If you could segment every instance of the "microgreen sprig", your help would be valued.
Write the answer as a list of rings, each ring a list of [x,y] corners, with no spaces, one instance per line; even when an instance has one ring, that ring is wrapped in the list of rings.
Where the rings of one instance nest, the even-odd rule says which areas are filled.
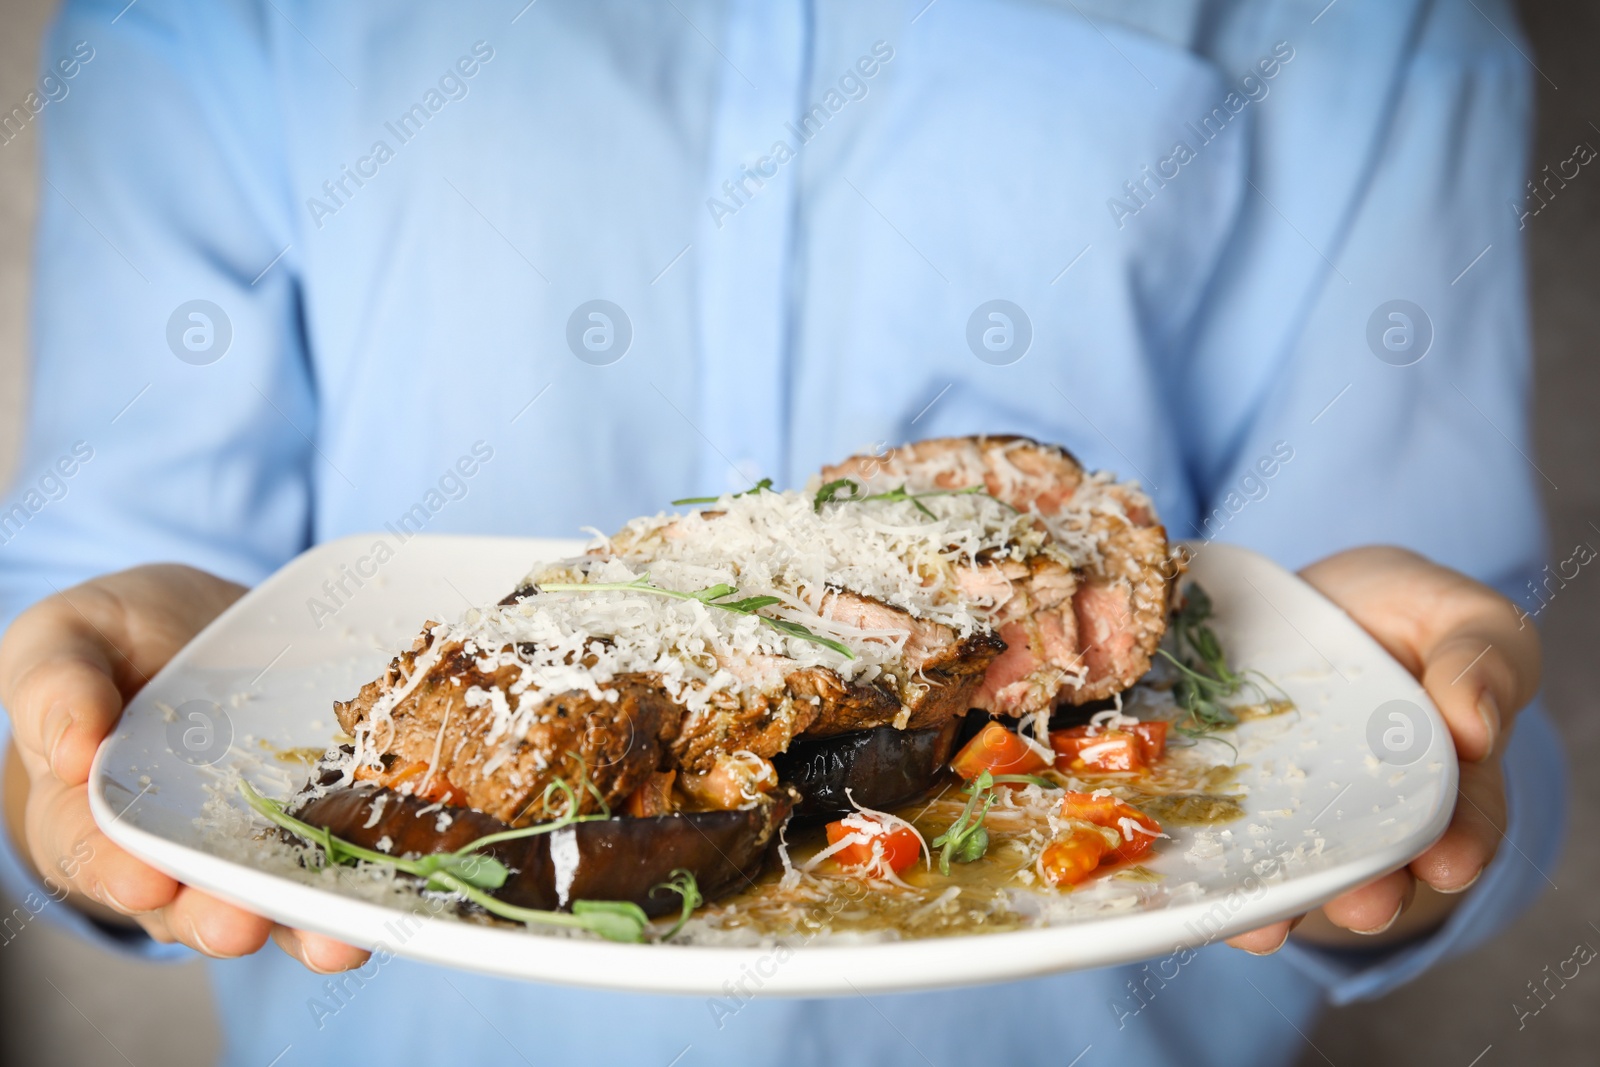
[[[956,489],[946,489],[911,492],[903,485],[895,489],[880,493],[863,495],[861,485],[853,479],[841,478],[826,483],[820,487],[814,497],[813,504],[814,510],[819,513],[825,503],[860,503],[879,500],[890,502],[909,501],[921,512],[931,518],[938,517],[920,501],[927,498],[946,496],[979,495],[987,496],[1015,510],[1011,505],[986,492],[982,484]]]
[[[673,871],[669,881],[653,887],[651,891],[652,896],[663,890],[678,894],[681,899],[681,913],[674,925],[662,936],[662,940],[669,940],[681,930],[693,913],[704,901],[696,879],[692,872],[682,867]]]
[[[621,591],[643,592],[686,601],[696,601],[711,607],[755,617],[763,624],[784,634],[829,648],[852,660],[856,658],[847,646],[838,641],[815,634],[799,623],[759,614],[760,609],[781,603],[781,598],[769,595],[752,596],[737,600],[726,599],[738,592],[736,587],[723,583],[692,592],[668,589],[650,584],[648,572],[630,582],[622,583],[542,583],[537,587],[544,592],[588,592]]]
[[[641,908],[630,902],[577,900],[569,913],[523,908],[505,903],[485,891],[503,886],[510,871],[496,858],[476,851],[492,843],[549,833],[572,824],[606,816],[578,816],[574,803],[566,815],[554,822],[487,835],[455,851],[416,857],[401,857],[366,849],[337,837],[326,827],[318,828],[287,814],[282,804],[262,796],[242,779],[238,788],[253,810],[292,834],[321,847],[329,862],[339,865],[361,861],[383,864],[422,879],[428,889],[457,893],[499,917],[531,925],[538,924],[586,930],[613,941],[641,942],[649,920]],[[569,795],[575,795],[563,781]]]
[[[1173,687],[1173,698],[1187,715],[1172,727],[1181,735],[1193,739],[1207,739],[1227,743],[1213,736],[1216,732],[1238,724],[1239,718],[1225,702],[1248,689],[1261,691],[1252,674],[1277,689],[1275,684],[1257,671],[1235,671],[1229,664],[1221,643],[1207,622],[1213,615],[1213,601],[1198,583],[1191,583],[1187,588],[1183,605],[1173,616],[1171,628],[1174,652],[1162,648],[1159,652],[1177,671],[1179,676]]]
[[[973,862],[985,856],[990,838],[983,821],[998,797],[994,787],[1000,784],[1034,784],[1046,788],[1061,788],[1058,784],[1037,775],[995,775],[985,769],[966,789],[969,798],[961,813],[946,831],[930,843],[930,848],[939,848],[939,867],[942,875],[949,876],[951,862],[964,863]]]
[[[717,503],[723,498],[719,496],[708,496],[706,497],[698,497],[684,498],[671,501],[672,506],[679,506]],[[729,494],[734,498],[757,494],[764,491],[770,491],[773,483],[771,478],[763,478],[750,489],[737,493]]]

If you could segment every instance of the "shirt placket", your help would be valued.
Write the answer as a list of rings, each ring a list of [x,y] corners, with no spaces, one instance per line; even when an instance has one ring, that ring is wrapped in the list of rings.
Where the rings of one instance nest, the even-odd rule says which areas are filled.
[[[695,245],[698,280],[699,416],[703,446],[700,459],[700,484],[717,491],[745,489],[764,477],[780,478],[785,467],[789,417],[787,397],[790,285],[796,176],[794,166],[781,161],[772,151],[792,116],[805,78],[810,34],[808,4],[802,0],[731,0],[720,48],[722,75],[710,136],[704,208],[700,212]]]

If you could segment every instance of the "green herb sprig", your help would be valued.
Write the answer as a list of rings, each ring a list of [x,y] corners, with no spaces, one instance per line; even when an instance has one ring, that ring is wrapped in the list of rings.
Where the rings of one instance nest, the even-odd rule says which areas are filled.
[[[672,506],[680,506],[718,503],[723,497],[717,496],[708,496],[706,497],[698,497],[684,498],[671,501]],[[750,489],[730,495],[734,498],[757,494],[764,491],[771,491],[773,482],[771,478],[763,478]]]
[[[922,513],[933,519],[938,517],[920,501],[928,498],[944,496],[981,495],[994,499],[1015,511],[1013,506],[986,492],[982,485],[978,485],[955,489],[908,492],[905,485],[882,493],[863,495],[861,485],[853,479],[841,478],[826,483],[819,488],[813,499],[814,510],[819,513],[825,503],[861,503],[880,500],[890,502],[909,501]]]
[[[995,775],[985,769],[966,789],[969,798],[961,813],[946,831],[930,843],[930,847],[939,849],[939,868],[942,875],[949,876],[951,862],[964,863],[975,862],[986,854],[990,839],[984,820],[998,797],[994,787],[1000,784],[1034,784],[1053,789],[1062,788],[1056,783],[1037,775]]]
[[[486,892],[503,886],[510,874],[502,862],[478,850],[502,841],[550,833],[575,823],[603,819],[609,815],[577,816],[576,793],[569,784],[558,779],[545,789],[547,803],[553,791],[564,792],[570,802],[565,814],[552,822],[486,835],[455,851],[416,857],[400,857],[366,849],[287,814],[282,803],[263,797],[246,782],[239,782],[240,792],[253,809],[281,828],[321,848],[331,864],[342,865],[361,861],[383,864],[422,879],[428,889],[457,893],[496,916],[526,924],[583,929],[613,941],[636,943],[643,941],[649,918],[638,905],[624,901],[575,900],[569,913],[524,908],[508,904]],[[686,904],[692,892],[696,907],[702,900],[690,872],[678,870],[665,888],[684,893],[686,912],[671,932],[675,933],[693,909]]]
[[[849,648],[841,642],[815,634],[801,624],[760,614],[760,609],[781,603],[781,598],[769,595],[752,596],[737,600],[726,599],[738,592],[736,587],[723,583],[692,592],[667,589],[651,584],[647,572],[635,580],[625,583],[542,583],[537,587],[544,592],[588,592],[621,591],[641,592],[688,601],[697,601],[710,607],[755,617],[764,625],[787,635],[832,649],[851,661],[856,658]]]
[[[1229,664],[1220,642],[1208,623],[1214,614],[1212,599],[1198,583],[1191,583],[1187,588],[1183,605],[1173,616],[1170,630],[1175,653],[1162,648],[1158,652],[1178,671],[1179,677],[1173,687],[1173,698],[1186,714],[1172,727],[1178,734],[1194,740],[1205,739],[1228,743],[1214,736],[1217,732],[1239,724],[1239,718],[1225,702],[1248,690],[1255,690],[1264,697],[1265,693],[1255,679],[1277,688],[1269,679],[1255,671],[1236,671]]]
[[[681,913],[674,925],[662,936],[662,940],[669,940],[681,930],[693,913],[705,901],[693,873],[686,869],[680,868],[673,871],[669,881],[651,888],[652,897],[663,890],[679,894],[681,901]]]

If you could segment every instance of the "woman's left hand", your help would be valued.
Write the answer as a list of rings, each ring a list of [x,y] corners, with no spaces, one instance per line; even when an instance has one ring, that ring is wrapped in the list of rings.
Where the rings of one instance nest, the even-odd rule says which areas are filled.
[[[1506,797],[1498,758],[1517,712],[1531,699],[1538,686],[1541,659],[1538,632],[1510,601],[1478,582],[1406,550],[1392,547],[1365,547],[1342,552],[1304,568],[1301,576],[1355,619],[1423,684],[1451,731],[1460,764],[1457,804],[1445,835],[1405,867],[1342,894],[1311,915],[1279,922],[1228,939],[1230,945],[1261,955],[1277,951],[1297,927],[1296,938],[1324,946],[1359,947],[1417,936],[1439,924],[1494,857],[1506,825]]]

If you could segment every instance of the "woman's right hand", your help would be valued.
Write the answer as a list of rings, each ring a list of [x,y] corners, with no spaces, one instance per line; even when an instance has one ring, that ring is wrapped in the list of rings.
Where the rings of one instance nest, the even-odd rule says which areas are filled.
[[[20,615],[0,641],[0,702],[11,714],[12,736],[5,777],[6,820],[15,846],[54,887],[66,887],[68,903],[104,922],[135,922],[159,942],[179,941],[211,957],[228,958],[255,952],[270,938],[311,970],[326,973],[361,965],[368,953],[317,934],[290,930],[172,879],[123,851],[101,832],[91,816],[86,785],[95,751],[115,726],[127,702],[179,649],[246,591],[240,586],[190,567],[168,564],[144,566],[95,579],[39,602]]]

